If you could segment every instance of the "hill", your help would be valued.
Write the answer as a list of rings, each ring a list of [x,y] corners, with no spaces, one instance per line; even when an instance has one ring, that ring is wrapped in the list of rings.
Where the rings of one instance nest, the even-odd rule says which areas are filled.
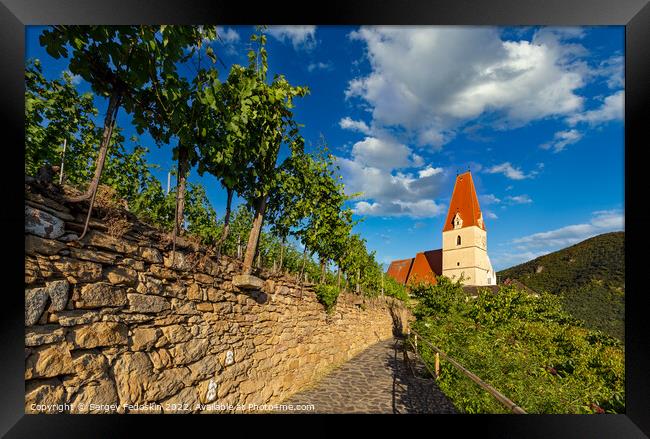
[[[528,287],[536,291],[547,291],[561,296],[564,308],[575,317],[584,321],[587,327],[599,330],[623,340],[624,334],[625,277],[624,262],[624,232],[613,232],[596,236],[569,247],[501,271],[497,273],[499,280],[516,279]]]

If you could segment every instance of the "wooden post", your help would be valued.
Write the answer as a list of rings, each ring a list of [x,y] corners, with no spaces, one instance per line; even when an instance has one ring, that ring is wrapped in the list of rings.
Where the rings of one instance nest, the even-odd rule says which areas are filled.
[[[275,258],[273,260],[273,272],[275,273],[277,270],[277,264]]]
[[[434,371],[435,369],[435,378],[438,379],[439,377],[440,371],[439,354],[437,351],[435,354]]]
[[[357,276],[356,293],[359,294],[360,294],[360,267],[357,271]]]
[[[67,137],[64,141],[62,157],[60,171],[59,181],[59,185],[61,185],[63,180],[64,164],[65,155],[67,144]]]

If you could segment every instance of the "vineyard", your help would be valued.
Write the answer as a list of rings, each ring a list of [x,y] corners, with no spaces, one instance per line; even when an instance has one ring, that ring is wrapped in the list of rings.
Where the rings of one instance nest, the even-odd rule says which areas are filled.
[[[314,152],[308,151],[292,112],[294,100],[308,95],[308,87],[291,85],[282,74],[268,79],[268,64],[263,27],[252,37],[247,66],[232,65],[225,81],[219,80],[219,54],[204,41],[219,39],[216,26],[55,26],[42,31],[39,42],[53,58],[68,60],[68,70],[60,79],[46,80],[40,60],[28,60],[26,67],[26,127],[25,174],[34,178],[50,172],[52,183],[66,188],[66,201],[89,203],[86,226],[79,239],[85,235],[96,202],[124,203],[126,210],[144,221],[169,233],[175,250],[177,237],[184,236],[210,246],[216,254],[244,258],[243,274],[250,274],[255,266],[289,272],[323,285],[320,296],[330,308],[343,288],[367,295],[387,294],[406,298],[404,288],[383,279],[382,269],[360,236],[353,233],[352,211],[344,205],[349,198],[338,175],[335,159],[322,139]],[[176,186],[165,191],[146,158],[149,149],[135,136],[129,139],[133,147],[127,148],[123,127],[116,124],[119,112],[126,112],[138,134],[148,133],[159,149],[168,149],[176,162]],[[204,186],[187,182],[190,172],[214,176],[228,196],[220,218],[208,198]],[[90,84],[92,92],[80,94],[72,81],[75,74]],[[100,113],[94,103],[97,98],[108,101],[102,125],[95,123]],[[235,195],[244,201],[235,210],[232,205]]]
[[[623,413],[625,397],[624,350],[621,341],[596,330],[590,330],[563,310],[560,298],[546,292],[537,297],[511,287],[502,287],[497,294],[487,292],[472,300],[464,293],[462,285],[441,277],[437,286],[421,285],[412,290],[419,302],[416,308],[417,321],[413,326],[426,340],[446,353],[506,396],[528,413]],[[459,409],[466,413],[510,413],[507,409],[448,362],[441,360],[438,384]],[[423,356],[433,369],[435,360],[433,350],[421,342]]]

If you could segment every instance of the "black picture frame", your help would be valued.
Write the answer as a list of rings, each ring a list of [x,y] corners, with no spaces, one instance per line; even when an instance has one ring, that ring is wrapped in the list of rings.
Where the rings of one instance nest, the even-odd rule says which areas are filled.
[[[24,53],[26,25],[61,24],[118,24],[147,23],[185,24],[217,23],[230,24],[318,24],[545,25],[624,25],[626,30],[625,77],[625,142],[626,290],[626,413],[619,415],[453,415],[430,417],[374,417],[365,420],[377,424],[395,421],[411,428],[413,420],[422,421],[422,426],[433,434],[450,429],[457,438],[472,432],[487,437],[540,438],[577,437],[648,437],[650,432],[650,336],[645,316],[642,263],[648,258],[635,257],[647,248],[641,228],[648,218],[644,208],[648,184],[643,181],[644,153],[649,144],[646,118],[650,111],[650,7],[647,0],[551,0],[508,0],[473,2],[469,0],[355,1],[336,0],[309,7],[306,2],[267,2],[258,4],[228,1],[168,0],[0,0],[0,106],[6,127],[0,136],[2,147],[2,185],[1,230],[4,239],[0,329],[0,434],[10,437],[129,437],[135,434],[135,423],[147,429],[150,436],[158,429],[170,430],[178,425],[185,434],[198,426],[208,428],[209,436],[220,435],[225,424],[248,436],[251,426],[260,426],[263,432],[271,432],[270,425],[277,423],[276,433],[300,432],[304,434],[325,433],[328,429],[344,431],[337,418],[333,423],[319,416],[314,423],[311,418],[293,417],[289,420],[280,415],[255,415],[254,422],[235,416],[163,416],[79,415],[24,415],[24,300],[20,291],[24,283],[23,199],[24,119]],[[298,430],[293,423],[297,418],[308,419],[308,430]],[[408,427],[402,434],[417,434]]]

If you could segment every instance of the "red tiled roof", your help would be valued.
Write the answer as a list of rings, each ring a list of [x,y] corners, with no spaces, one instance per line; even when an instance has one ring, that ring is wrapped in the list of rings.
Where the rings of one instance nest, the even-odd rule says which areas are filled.
[[[429,282],[435,285],[437,283],[436,276],[442,275],[442,249],[437,249],[418,253],[415,258],[392,261],[388,269],[387,274],[402,284],[414,282]]]
[[[406,284],[414,259],[415,258],[409,258],[411,259],[398,260],[391,262],[387,272],[387,275],[391,277],[401,284]]]
[[[437,283],[436,276],[442,275],[442,249],[434,250],[417,253],[407,281],[407,283],[420,282],[427,282],[434,285]]]
[[[478,225],[478,219],[481,212],[476,192],[471,173],[469,171],[457,176],[446,220],[444,224],[443,231],[453,230],[453,219],[458,211],[463,222],[462,227]],[[483,221],[481,228],[485,231],[485,222]]]

